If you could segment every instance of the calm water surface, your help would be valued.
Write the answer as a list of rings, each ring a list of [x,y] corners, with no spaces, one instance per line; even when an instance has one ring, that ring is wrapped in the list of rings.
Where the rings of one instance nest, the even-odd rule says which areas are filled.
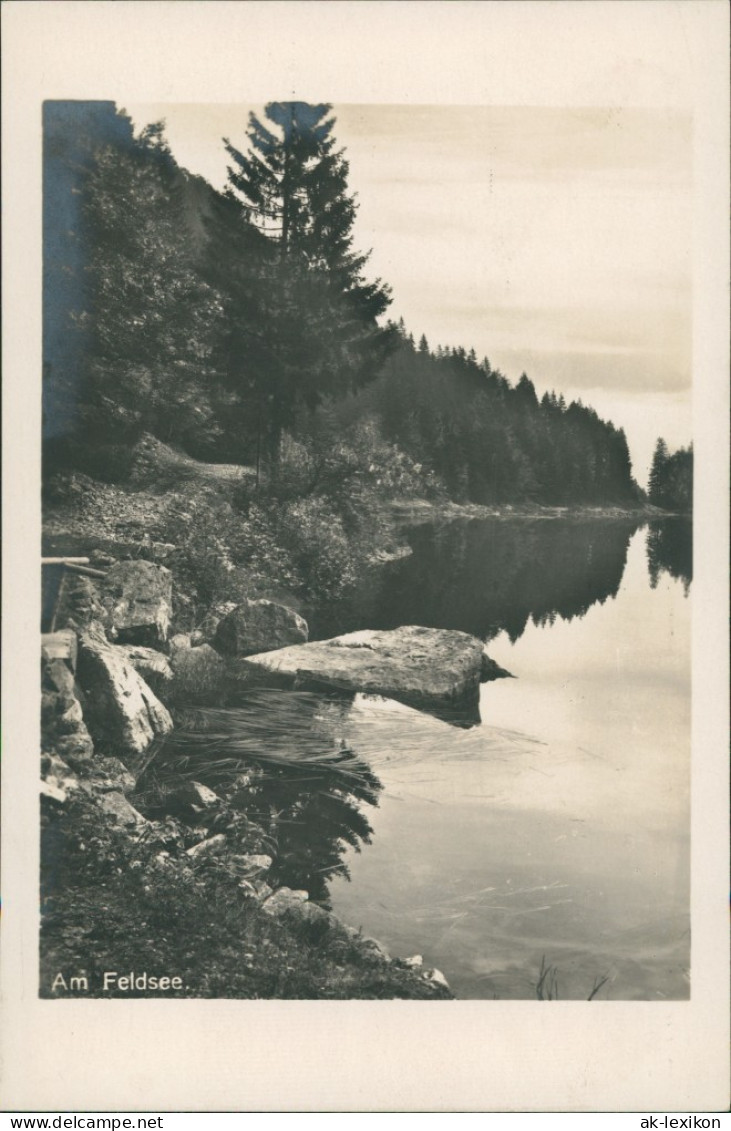
[[[417,623],[464,629],[490,641],[489,654],[517,677],[483,685],[480,726],[465,731],[389,701],[358,696],[342,718],[346,739],[370,764],[382,785],[377,806],[364,811],[373,830],[370,844],[345,853],[351,882],[335,875],[328,885],[333,908],[343,919],[381,940],[396,955],[422,954],[426,963],[441,968],[459,998],[532,998],[542,961],[554,969],[559,998],[587,998],[600,977],[609,979],[596,996],[613,1000],[683,998],[689,995],[690,540],[687,525],[676,523],[640,529],[621,523],[490,521],[413,530],[413,557],[388,571],[373,591],[362,595],[363,606],[333,612],[343,628]],[[326,635],[336,627],[322,617],[315,634]]]

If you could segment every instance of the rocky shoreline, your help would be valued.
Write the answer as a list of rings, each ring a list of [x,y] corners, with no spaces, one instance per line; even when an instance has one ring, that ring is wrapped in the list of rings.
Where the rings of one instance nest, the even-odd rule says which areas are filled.
[[[307,624],[294,610],[267,600],[244,601],[213,616],[193,635],[171,635],[173,575],[164,565],[146,560],[115,561],[107,554],[97,554],[89,567],[69,567],[54,609],[54,630],[42,637],[42,810],[44,889],[41,996],[69,996],[64,967],[82,968],[81,992],[111,996],[132,992],[105,978],[105,939],[92,943],[72,914],[61,873],[73,884],[72,860],[77,853],[81,873],[87,867],[90,839],[100,860],[114,859],[110,880],[88,890],[87,918],[106,915],[104,900],[133,883],[139,908],[156,892],[158,904],[182,886],[194,901],[219,888],[229,916],[238,904],[245,936],[254,931],[261,943],[243,950],[257,976],[244,975],[234,950],[227,959],[237,976],[220,972],[216,980],[189,975],[164,991],[180,996],[213,996],[240,996],[277,996],[452,997],[443,974],[422,965],[419,956],[393,960],[379,943],[342,923],[307,891],[276,882],[276,844],[270,830],[256,825],[247,809],[259,770],[242,766],[239,776],[215,790],[194,778],[150,797],[145,776],[161,745],[173,732],[176,709],[181,706],[227,706],[252,689],[252,680],[274,676],[290,688],[327,688],[344,697],[362,691],[394,697],[438,714],[473,712],[480,680],[504,674],[484,656],[482,642],[462,633],[412,627],[381,633],[356,633],[324,642],[307,643]],[[148,969],[142,996],[160,991],[160,978],[182,978],[178,970]],[[285,969],[295,989],[282,987],[271,947],[290,957]],[[128,957],[136,971],[155,941],[153,933]],[[185,946],[171,924],[168,951]],[[306,988],[297,985],[297,963],[307,966]]]

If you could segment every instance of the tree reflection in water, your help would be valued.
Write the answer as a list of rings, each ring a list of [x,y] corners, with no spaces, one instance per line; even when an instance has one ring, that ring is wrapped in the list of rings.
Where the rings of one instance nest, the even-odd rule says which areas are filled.
[[[311,637],[323,637],[358,627],[390,628],[405,624],[461,629],[488,641],[504,629],[513,641],[521,636],[529,620],[539,625],[559,616],[566,620],[583,616],[594,603],[616,596],[624,572],[630,538],[639,524],[632,520],[564,520],[496,519],[453,522],[413,528],[406,533],[414,553],[405,559],[381,570],[377,594],[371,585],[360,597],[311,613]]]
[[[648,568],[651,588],[656,588],[661,572],[666,572],[672,577],[681,581],[687,597],[693,574],[693,551],[692,522],[686,518],[676,518],[649,524],[646,545]]]
[[[584,616],[591,606],[616,596],[621,584],[631,537],[639,524],[633,521],[487,520],[418,527],[408,531],[413,556],[374,572],[367,586],[347,601],[310,612],[313,640],[363,627],[388,628],[409,624],[459,629],[489,640],[502,631],[517,641],[531,619],[537,625]],[[271,877],[275,883],[308,890],[313,899],[328,905],[328,880],[348,873],[343,858],[348,848],[370,843],[372,832],[366,809],[377,804],[382,785],[369,766],[352,751],[340,748],[350,699],[299,692],[251,691],[236,707],[210,713],[221,733],[207,734],[204,748],[217,738],[214,761],[226,775],[241,769],[236,753],[262,769],[246,808],[252,819],[274,817],[278,850]],[[691,523],[683,519],[650,524],[647,536],[647,555],[651,586],[656,587],[661,570],[682,581],[687,591],[692,575]],[[177,755],[189,758],[189,773],[216,788],[215,773],[211,779],[190,743],[194,738],[189,731]],[[170,768],[180,770],[173,741],[167,744]]]
[[[343,857],[348,845],[359,851],[362,844],[369,844],[373,832],[364,807],[377,805],[381,783],[369,769],[361,762],[358,778],[345,780],[331,771],[316,771],[306,775],[267,771],[262,779],[260,796],[263,803],[277,809],[278,853],[271,875],[277,883],[308,890],[311,898],[329,906],[327,883],[335,875],[350,877]]]
[[[277,845],[271,876],[273,883],[307,890],[314,900],[327,904],[327,881],[335,875],[348,875],[343,859],[346,849],[370,842],[372,831],[365,808],[377,804],[381,783],[368,765],[343,743],[344,720],[353,696],[252,688],[241,695],[236,706],[178,711],[175,729],[162,745],[146,775],[146,790],[163,797],[184,781],[199,781],[226,799],[237,793],[249,820],[267,832]]]

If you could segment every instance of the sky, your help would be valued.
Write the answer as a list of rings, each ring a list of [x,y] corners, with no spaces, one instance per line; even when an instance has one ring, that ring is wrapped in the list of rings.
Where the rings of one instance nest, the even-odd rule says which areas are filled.
[[[401,318],[418,339],[423,332],[431,345],[463,346],[485,356],[514,383],[526,371],[540,394],[549,389],[589,404],[627,433],[636,478],[644,485],[657,436],[662,435],[673,449],[691,441],[692,291],[692,118],[680,109],[668,107],[435,106],[396,104],[334,104],[335,136],[350,162],[349,185],[359,199],[354,246],[372,252],[367,271],[392,285],[394,299],[388,317]],[[125,106],[137,127],[164,118],[168,141],[179,163],[221,189],[227,180],[223,137],[244,148],[249,111],[262,115],[262,105],[142,103]]]

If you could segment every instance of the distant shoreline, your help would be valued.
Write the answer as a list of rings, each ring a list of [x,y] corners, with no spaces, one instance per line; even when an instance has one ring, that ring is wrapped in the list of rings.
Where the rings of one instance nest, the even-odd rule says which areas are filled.
[[[650,504],[634,507],[626,507],[610,505],[590,506],[553,506],[529,503],[510,505],[488,505],[435,500],[393,499],[388,508],[396,519],[420,524],[437,520],[448,521],[463,519],[563,519],[574,521],[601,520],[626,520],[647,521],[655,519],[678,518],[692,519],[692,515],[666,511]]]

